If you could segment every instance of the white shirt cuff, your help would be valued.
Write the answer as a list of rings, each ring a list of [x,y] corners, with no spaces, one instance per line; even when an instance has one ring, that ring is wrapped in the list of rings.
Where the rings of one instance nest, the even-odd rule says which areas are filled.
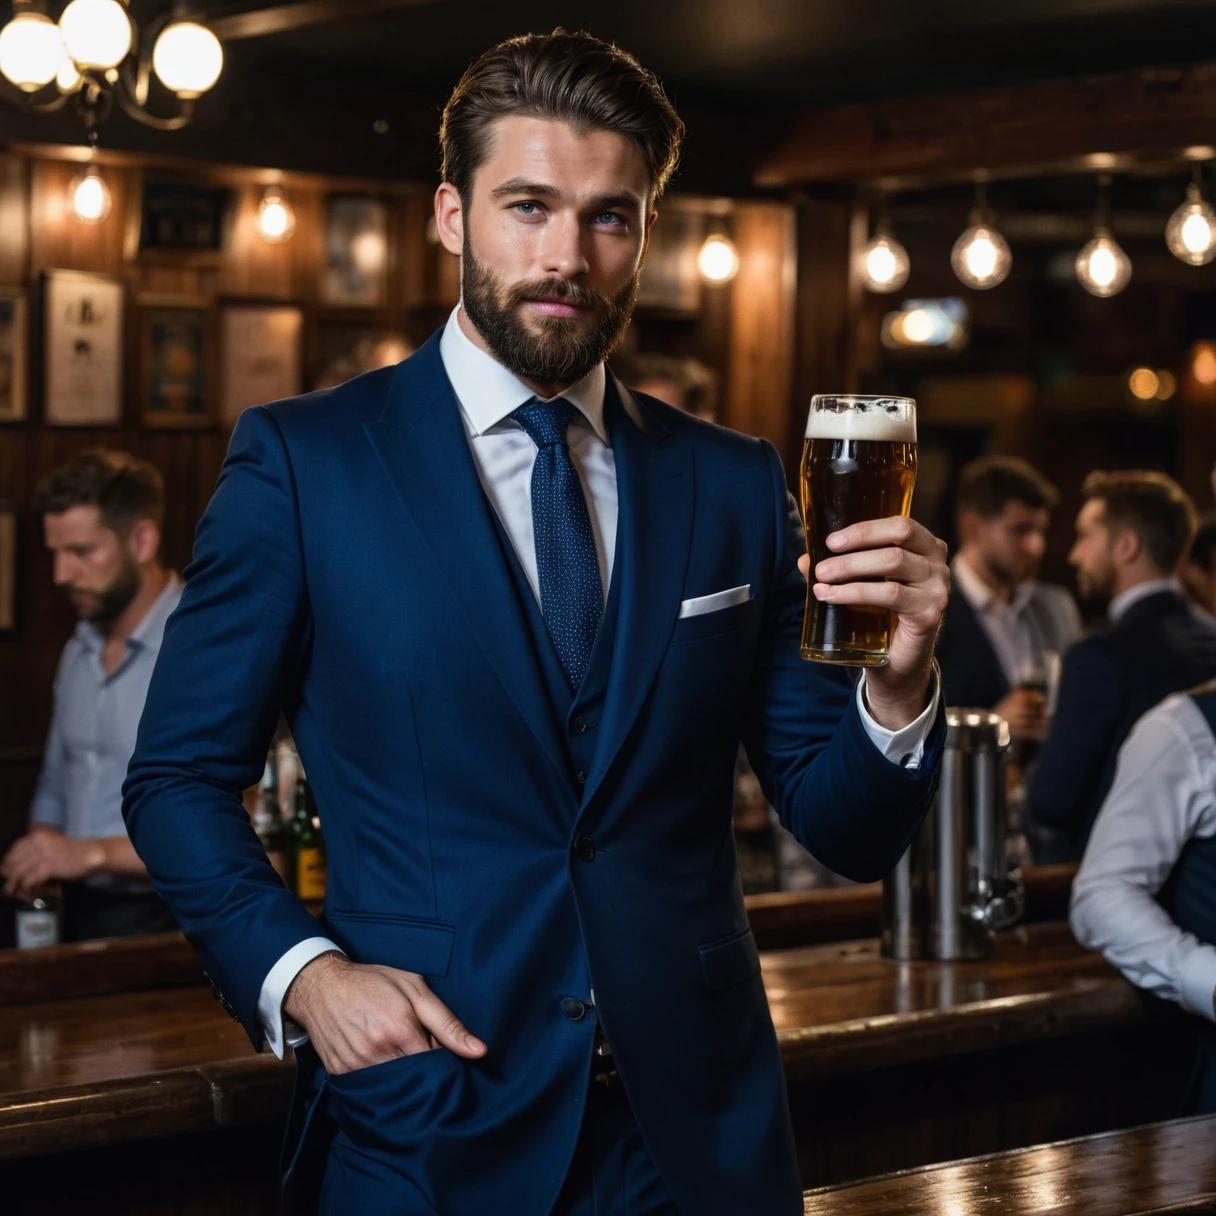
[[[1180,1003],[1185,1009],[1210,1021],[1216,1021],[1214,1002],[1216,998],[1216,950],[1206,946],[1199,946],[1190,954],[1181,970],[1180,981]]]
[[[866,677],[864,673],[857,686],[857,701],[863,727],[873,744],[888,761],[907,769],[918,769],[923,761],[925,744],[936,720],[940,698],[940,673],[935,659],[932,674],[932,693],[928,705],[922,713],[908,725],[896,731],[888,730],[876,722],[870,714],[865,697]]]
[[[282,1005],[288,989],[301,970],[318,956],[328,952],[341,952],[338,946],[329,939],[318,936],[303,940],[287,951],[273,966],[263,982],[257,1006],[259,1018],[265,1033],[267,1044],[278,1058],[283,1059],[286,1046],[297,1047],[308,1040],[308,1035],[302,1028],[282,1014]]]

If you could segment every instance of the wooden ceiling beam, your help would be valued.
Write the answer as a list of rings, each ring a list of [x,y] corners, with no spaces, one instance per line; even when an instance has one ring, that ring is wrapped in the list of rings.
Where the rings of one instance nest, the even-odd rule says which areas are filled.
[[[757,186],[782,188],[821,182],[852,182],[903,187],[968,178],[983,170],[996,177],[1055,171],[1093,171],[1134,166],[1138,157],[1182,156],[1187,147],[1216,144],[1216,62],[1176,69],[1139,71],[1113,76],[1035,84],[974,93],[863,104],[802,115],[756,173]]]
[[[208,24],[222,43],[263,37],[313,26],[363,17],[437,1],[433,0],[302,0],[296,3],[289,3],[232,14],[212,20]]]

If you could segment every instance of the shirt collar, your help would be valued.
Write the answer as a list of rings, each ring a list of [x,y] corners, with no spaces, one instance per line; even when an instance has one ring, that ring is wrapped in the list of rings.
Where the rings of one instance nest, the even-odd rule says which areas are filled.
[[[509,417],[515,409],[535,398],[535,393],[497,360],[474,344],[464,332],[458,320],[460,309],[458,304],[450,315],[440,340],[440,351],[443,364],[462,410],[474,436],[480,436]],[[609,443],[604,414],[606,374],[602,361],[586,377],[559,395],[577,408],[603,443]]]
[[[185,585],[175,572],[171,572],[165,587],[127,639],[127,643],[143,649],[152,654],[158,653],[162,642],[165,624],[180,600]],[[105,642],[105,635],[92,621],[78,621],[75,633],[76,640],[87,650],[100,652]]]
[[[1181,582],[1175,577],[1164,577],[1146,581],[1129,588],[1114,597],[1109,604],[1108,618],[1111,623],[1115,623],[1128,612],[1133,605],[1155,594],[1166,592],[1172,592],[1179,595],[1183,594]]]
[[[965,559],[960,553],[953,559],[952,570],[958,588],[975,612],[980,613],[994,606],[1018,614],[1026,608],[1034,593],[1034,580],[1025,580],[1016,587],[1009,606],[1005,605]]]

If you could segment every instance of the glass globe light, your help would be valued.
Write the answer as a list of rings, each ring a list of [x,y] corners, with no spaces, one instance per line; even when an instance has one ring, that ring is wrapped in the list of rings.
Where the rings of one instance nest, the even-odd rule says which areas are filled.
[[[13,84],[25,92],[31,93],[46,85],[55,78],[63,55],[63,41],[58,27],[45,15],[30,11],[19,12],[0,31],[0,73]]]
[[[68,189],[69,209],[75,220],[85,223],[101,223],[111,211],[112,199],[110,190],[104,179],[95,168],[90,168],[77,175],[70,184]]]
[[[960,281],[971,288],[983,290],[993,288],[1005,280],[1011,270],[1012,257],[1008,244],[994,226],[983,223],[980,215],[972,214],[972,225],[957,240],[951,253],[951,265]]]
[[[1205,265],[1216,256],[1216,212],[1203,198],[1198,183],[1191,183],[1188,187],[1186,200],[1171,216],[1166,227],[1166,243],[1171,252],[1182,261],[1193,266]]]
[[[64,49],[56,78],[56,83],[62,93],[71,93],[79,89],[83,82],[82,76],[71,58]]]
[[[910,260],[905,248],[889,233],[880,229],[865,247],[862,257],[863,281],[868,290],[877,293],[889,293],[897,291],[905,285],[910,273]]]
[[[734,243],[724,234],[719,233],[708,236],[699,250],[697,260],[698,271],[705,280],[714,284],[722,284],[734,279],[739,268],[739,257]]]
[[[79,68],[105,71],[118,65],[127,56],[132,44],[132,26],[126,10],[117,0],[72,0],[60,17],[59,26],[66,49]]]
[[[212,88],[218,79],[223,66],[223,52],[219,40],[209,28],[196,22],[182,21],[167,26],[158,37],[153,52],[153,69],[164,85],[182,98],[195,98]]]
[[[276,186],[267,188],[260,204],[257,223],[259,235],[269,243],[275,244],[287,241],[294,233],[296,222],[293,209]]]
[[[1085,245],[1077,256],[1075,267],[1078,280],[1085,290],[1098,297],[1108,298],[1122,291],[1130,280],[1132,271],[1130,259],[1105,228],[1098,227],[1092,240]]]

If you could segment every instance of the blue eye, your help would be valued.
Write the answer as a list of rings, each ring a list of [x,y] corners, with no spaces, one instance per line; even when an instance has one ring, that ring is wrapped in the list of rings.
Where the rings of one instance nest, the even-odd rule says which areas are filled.
[[[622,226],[626,223],[623,217],[617,213],[605,211],[598,214],[595,218],[595,222],[611,226]]]
[[[520,215],[529,216],[539,214],[540,209],[537,203],[529,201],[525,201],[514,204],[514,207]]]

